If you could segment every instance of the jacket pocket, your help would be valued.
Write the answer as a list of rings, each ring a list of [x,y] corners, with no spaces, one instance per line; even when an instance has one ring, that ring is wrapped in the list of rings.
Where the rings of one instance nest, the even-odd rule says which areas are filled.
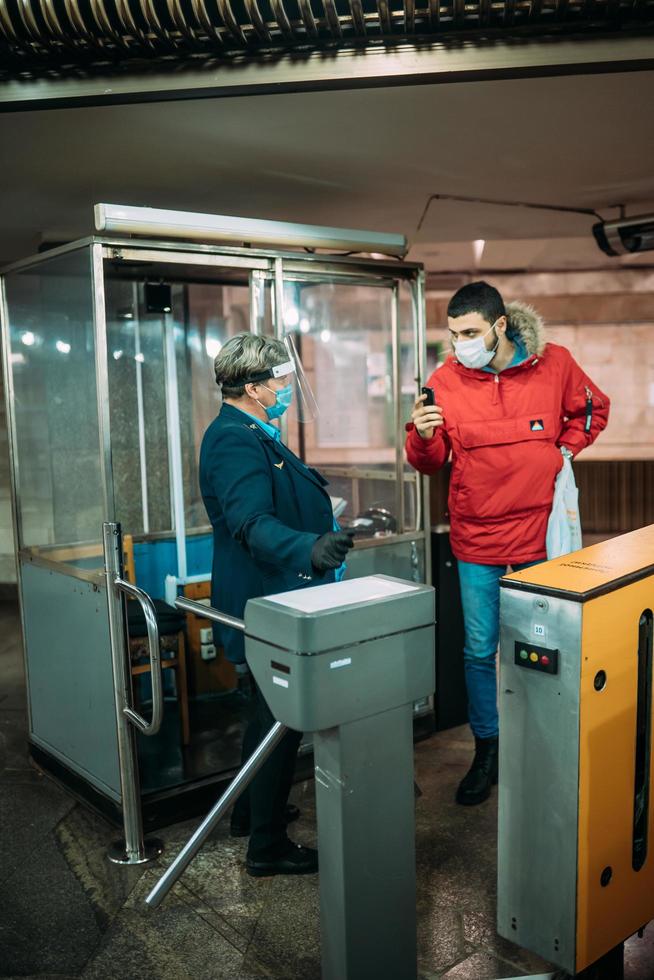
[[[534,412],[509,419],[483,420],[459,423],[458,428],[458,438],[464,450],[472,450],[485,446],[495,446],[544,440],[554,443],[560,432],[560,421],[554,412]]]
[[[450,508],[454,514],[481,521],[501,518],[551,506],[555,478],[562,466],[562,457],[556,445],[560,422],[554,412],[541,412],[508,419],[461,423],[458,434],[462,448],[461,468],[458,479],[454,482]]]

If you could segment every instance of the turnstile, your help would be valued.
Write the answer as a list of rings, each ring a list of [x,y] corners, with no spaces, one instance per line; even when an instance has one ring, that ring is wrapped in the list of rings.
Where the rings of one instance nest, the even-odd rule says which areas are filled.
[[[654,592],[654,525],[505,577],[501,589],[501,624],[498,930],[501,935],[537,953],[573,974],[593,964],[654,917],[654,815],[650,792],[652,733],[652,659]]]
[[[245,631],[246,659],[278,723],[257,752],[259,767],[287,728],[314,733],[322,939],[323,980],[415,980],[417,973],[416,940],[415,848],[412,715],[414,702],[434,692],[434,589],[382,575],[372,576],[248,601],[243,622],[215,614],[220,620]],[[234,797],[258,769],[254,755],[223,799],[215,807],[146,900],[155,907],[179,877]]]

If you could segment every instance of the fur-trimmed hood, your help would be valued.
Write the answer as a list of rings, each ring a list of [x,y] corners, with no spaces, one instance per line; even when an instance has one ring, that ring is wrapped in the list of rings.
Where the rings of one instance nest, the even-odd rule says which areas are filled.
[[[529,356],[542,354],[546,344],[545,325],[539,314],[529,305],[517,301],[506,304],[507,319],[508,323],[507,330],[507,335],[510,340],[518,336],[524,345]]]

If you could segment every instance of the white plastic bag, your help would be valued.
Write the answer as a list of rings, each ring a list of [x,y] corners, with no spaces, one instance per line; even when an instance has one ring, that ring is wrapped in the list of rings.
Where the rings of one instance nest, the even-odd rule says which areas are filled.
[[[547,559],[556,558],[582,548],[582,539],[578,500],[578,493],[570,458],[564,454],[563,466],[556,479],[554,491],[552,510],[549,518],[546,536]]]

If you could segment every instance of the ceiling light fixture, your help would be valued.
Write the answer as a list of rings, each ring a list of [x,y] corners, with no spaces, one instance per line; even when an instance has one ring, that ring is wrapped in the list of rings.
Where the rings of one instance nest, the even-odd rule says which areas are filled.
[[[205,242],[252,243],[283,246],[345,250],[349,252],[376,252],[384,255],[404,256],[408,250],[405,235],[267,220],[161,209],[103,204],[98,204],[94,207],[96,231],[173,238],[179,238]]]
[[[474,258],[476,266],[480,265],[484,250],[485,246],[485,239],[479,239],[472,242]]]

